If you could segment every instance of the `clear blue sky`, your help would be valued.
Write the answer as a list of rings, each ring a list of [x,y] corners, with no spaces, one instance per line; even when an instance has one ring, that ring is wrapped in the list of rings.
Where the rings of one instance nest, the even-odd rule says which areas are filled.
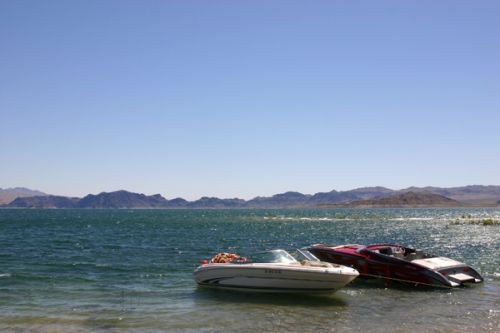
[[[413,185],[457,186],[471,184],[500,184],[500,1],[487,1],[147,1],[0,1],[0,187],[24,186],[55,194],[76,196],[120,189],[191,199],[207,196],[248,198],[294,190],[306,193],[378,185],[397,189]]]

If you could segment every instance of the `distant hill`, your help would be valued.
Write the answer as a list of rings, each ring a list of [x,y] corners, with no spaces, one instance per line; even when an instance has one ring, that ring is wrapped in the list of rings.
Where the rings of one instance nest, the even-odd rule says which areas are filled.
[[[415,192],[429,192],[445,196],[458,201],[470,204],[479,205],[483,204],[486,205],[496,204],[500,199],[500,186],[469,185],[469,186],[447,188],[431,187],[425,187],[421,188],[415,187],[411,187],[398,192],[406,192],[410,191]]]
[[[313,195],[309,195],[296,192],[287,192],[268,197],[257,197],[246,202],[246,205],[250,208],[282,208],[305,207],[312,207],[323,204],[342,203],[346,203],[371,198],[376,198],[385,196],[396,193],[395,191],[382,187],[367,187],[346,191],[339,191],[333,190],[329,192],[320,192]]]
[[[69,198],[57,196],[48,196],[44,194],[17,199],[2,207],[63,208],[312,208],[316,207],[343,206],[357,207],[366,206],[394,207],[423,206],[458,207],[463,205],[486,206],[495,206],[500,205],[500,186],[491,186],[473,185],[469,186],[449,188],[427,187],[422,188],[412,187],[401,190],[393,190],[383,187],[367,187],[344,191],[338,191],[322,192],[311,195],[292,191],[278,194],[268,197],[256,197],[250,200],[237,199],[222,199],[214,197],[203,197],[194,201],[188,201],[182,198],[168,200],[159,194],[147,195],[125,191],[103,192],[96,195],[90,194],[82,198]],[[32,191],[38,193],[42,192]]]
[[[249,208],[272,208],[276,207],[285,208],[298,207],[307,206],[311,196],[302,194],[303,193],[289,191],[281,194],[277,194],[273,196],[269,197],[257,197],[246,202],[246,206]]]
[[[71,198],[60,196],[44,195],[46,196],[23,197],[19,197],[14,200],[7,205],[7,207],[24,208],[75,208],[79,198]]]
[[[361,200],[376,198],[390,195],[395,193],[395,191],[384,187],[365,187],[346,191],[333,191],[325,193],[316,193],[308,200],[308,204],[313,205],[335,203],[346,203]]]
[[[169,200],[167,206],[169,208],[182,208],[187,207],[188,201],[182,198],[174,198],[176,199]]]
[[[38,196],[18,198],[3,207],[12,208],[91,208],[96,209],[119,208],[240,208],[245,207],[245,200],[239,199],[224,199],[204,197],[198,200],[190,202],[180,198],[176,198],[171,200],[167,200],[159,194],[149,196],[142,194],[121,190],[112,192],[103,192],[96,195],[89,194],[83,198],[71,198],[59,196]]]
[[[147,196],[143,194],[136,193],[120,190],[121,191],[109,192],[105,192],[95,195],[90,194],[79,200],[76,204],[76,208],[161,208],[166,206],[168,202],[165,198],[158,194]]]
[[[192,208],[241,208],[245,207],[245,200],[234,198],[236,199],[221,199],[214,197],[203,197],[200,199],[192,202],[188,202],[185,207]]]
[[[40,191],[28,189],[29,188],[20,187],[16,187],[14,188],[8,188],[4,189],[0,188],[0,205],[5,204],[7,204],[11,202],[15,199],[19,197],[45,196],[47,195],[47,194]]]
[[[348,204],[340,205],[342,206],[356,208],[387,208],[389,207],[394,208],[417,207],[462,207],[465,205],[458,201],[448,198],[444,196],[428,192],[414,192],[410,191],[407,192],[377,199],[371,199],[356,201]]]

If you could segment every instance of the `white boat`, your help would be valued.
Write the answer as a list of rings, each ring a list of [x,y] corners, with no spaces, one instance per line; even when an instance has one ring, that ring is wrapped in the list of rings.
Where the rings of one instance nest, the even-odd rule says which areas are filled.
[[[271,292],[331,293],[343,287],[359,275],[358,271],[352,268],[320,261],[309,252],[302,250],[296,251],[307,260],[297,260],[287,252],[283,250],[271,250],[254,255],[248,258],[243,258],[232,254],[218,255],[223,260],[214,260],[217,256],[213,258],[210,263],[201,264],[194,272],[194,276],[197,283],[202,286],[208,286],[228,289]]]

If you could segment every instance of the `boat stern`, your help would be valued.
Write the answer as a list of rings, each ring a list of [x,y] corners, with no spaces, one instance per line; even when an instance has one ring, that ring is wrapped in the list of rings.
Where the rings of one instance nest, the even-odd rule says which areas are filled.
[[[480,283],[484,281],[483,277],[474,269],[464,264],[464,265],[442,269],[437,271],[442,275],[449,280],[452,286],[457,286],[462,285],[468,283]]]
[[[468,283],[479,283],[484,281],[483,277],[475,270],[471,267],[465,264],[446,257],[434,257],[425,259],[413,260],[412,262],[435,272],[442,276],[451,287],[456,287]]]

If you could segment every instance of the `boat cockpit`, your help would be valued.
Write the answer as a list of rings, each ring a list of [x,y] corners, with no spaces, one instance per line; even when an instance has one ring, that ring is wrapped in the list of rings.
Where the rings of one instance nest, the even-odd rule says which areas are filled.
[[[370,251],[392,257],[404,260],[409,261],[428,258],[433,257],[422,251],[395,245],[388,245],[386,246],[377,246],[373,248],[366,248]]]

